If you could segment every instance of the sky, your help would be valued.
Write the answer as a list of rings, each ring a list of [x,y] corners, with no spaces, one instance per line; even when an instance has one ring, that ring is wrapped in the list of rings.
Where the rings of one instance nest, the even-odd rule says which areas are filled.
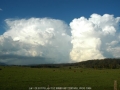
[[[120,0],[0,0],[0,62],[10,64],[27,64],[50,63],[59,63],[74,62],[78,62],[92,59],[113,58],[119,58],[120,48],[120,10],[119,12],[120,4],[119,6]]]

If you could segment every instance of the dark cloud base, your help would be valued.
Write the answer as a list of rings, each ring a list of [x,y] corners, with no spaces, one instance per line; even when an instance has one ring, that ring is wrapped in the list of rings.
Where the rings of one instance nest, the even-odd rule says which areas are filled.
[[[32,57],[28,56],[30,57],[25,56],[13,55],[0,55],[0,62],[1,60],[0,64],[9,65],[24,65],[37,64],[52,64],[57,63],[55,61],[49,58],[40,57],[36,56],[37,57]],[[5,61],[5,62],[4,63],[4,61]],[[14,63],[13,64],[13,62],[14,62]]]

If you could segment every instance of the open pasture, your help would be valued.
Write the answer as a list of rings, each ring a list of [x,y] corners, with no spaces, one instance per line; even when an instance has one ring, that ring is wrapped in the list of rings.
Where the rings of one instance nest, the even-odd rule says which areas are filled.
[[[32,87],[67,87],[92,87],[89,90],[113,90],[114,80],[117,80],[118,84],[118,90],[120,90],[120,69],[103,69],[99,70],[97,69],[81,68],[77,68],[73,67],[69,68],[70,67],[52,68],[35,68],[27,67],[9,66],[0,66],[0,90],[29,90],[31,86]],[[89,89],[78,89],[81,90],[87,90]],[[36,89],[37,90],[45,90],[43,89]],[[36,90],[34,88],[31,90]]]

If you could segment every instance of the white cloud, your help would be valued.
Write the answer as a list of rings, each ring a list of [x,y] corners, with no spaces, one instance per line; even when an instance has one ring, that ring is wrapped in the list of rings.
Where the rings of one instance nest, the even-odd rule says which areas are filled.
[[[6,19],[5,21],[7,24],[9,28],[8,29],[1,37],[0,35],[0,47],[2,47],[0,51],[1,51],[2,54],[9,55],[9,54],[14,55],[26,56],[41,57],[52,59],[53,61],[57,63],[64,62],[69,62],[70,58],[69,57],[69,53],[71,49],[71,42],[70,44],[71,38],[66,32],[69,28],[63,21],[59,20],[44,18],[31,18],[29,19],[24,19],[16,20]],[[48,63],[50,62],[52,61],[48,61]]]
[[[120,17],[114,18],[114,16],[113,15],[105,14],[103,16],[96,14],[92,14],[90,18],[88,19],[84,18],[86,17],[81,17],[77,19],[73,19],[73,20],[70,24],[71,30],[72,28],[71,34],[72,32],[72,39],[71,43],[73,44],[73,48],[71,52],[70,51],[71,58],[72,60],[77,61],[82,61],[92,59],[98,59],[108,57],[106,54],[106,53],[114,55],[113,56],[114,57],[118,57],[119,52],[118,51],[114,46],[114,49],[111,50],[107,45],[112,46],[114,45],[119,43],[117,42],[120,42],[118,38],[120,37],[117,35],[119,32],[119,27]],[[112,50],[113,51],[116,52],[113,54]],[[117,41],[114,40],[118,39],[117,40]],[[120,46],[119,47],[120,49]]]
[[[4,34],[0,36],[0,52],[1,58],[7,57],[9,57],[4,59],[0,59],[0,62],[3,62],[11,64],[24,64],[45,63],[60,63],[76,61],[83,61],[93,59],[99,59],[107,57],[109,58],[112,57],[120,57],[119,55],[120,51],[120,27],[119,25],[120,21],[120,17],[114,17],[113,15],[105,14],[104,15],[92,14],[88,19],[84,17],[73,19],[69,27],[67,24],[60,20],[44,18],[40,18],[20,19],[16,19],[18,20],[12,19],[6,19],[5,21],[7,25],[7,29],[5,33]],[[70,32],[70,28],[71,30],[71,35]]]
[[[0,10],[1,11],[2,11],[1,7]]]

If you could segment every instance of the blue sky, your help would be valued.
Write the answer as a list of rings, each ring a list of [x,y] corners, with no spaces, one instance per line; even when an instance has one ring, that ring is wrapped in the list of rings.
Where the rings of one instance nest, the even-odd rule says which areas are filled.
[[[5,24],[4,20],[10,18],[26,18],[37,17],[39,18],[44,17],[48,17],[56,19],[60,19],[63,20],[69,24],[74,18],[78,18],[82,16],[86,17],[87,19],[91,14],[96,13],[102,15],[106,13],[110,14],[114,14],[114,16],[120,16],[120,10],[119,12],[120,4],[120,0],[0,0],[0,33],[1,35],[4,31],[5,29]]]

